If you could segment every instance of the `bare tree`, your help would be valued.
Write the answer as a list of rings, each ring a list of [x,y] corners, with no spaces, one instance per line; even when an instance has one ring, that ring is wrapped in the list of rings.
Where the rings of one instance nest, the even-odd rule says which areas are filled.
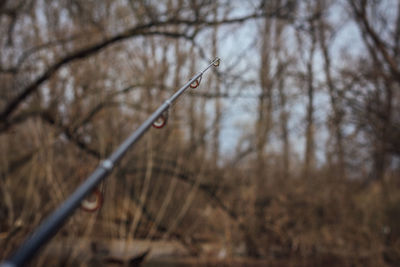
[[[328,24],[323,15],[317,20],[318,26],[318,36],[324,62],[324,68],[326,85],[328,89],[332,113],[330,125],[333,125],[330,127],[335,140],[334,147],[334,154],[337,158],[337,162],[335,165],[338,169],[338,176],[343,178],[345,175],[345,156],[343,134],[342,126],[343,126],[344,111],[342,107],[343,98],[340,91],[335,85],[332,75],[332,67],[330,49],[334,36],[334,34],[337,29],[332,29],[332,25]],[[322,0],[318,9],[321,14],[328,12],[328,7],[322,6],[324,2]]]
[[[393,6],[388,3],[377,3],[369,1],[349,1],[349,5],[354,19],[358,26],[361,33],[362,39],[369,54],[371,59],[364,61],[365,66],[362,69],[363,81],[363,85],[367,84],[373,89],[366,93],[363,102],[356,100],[352,100],[352,104],[355,108],[355,113],[361,115],[358,119],[369,136],[372,143],[371,155],[373,160],[373,170],[371,174],[371,179],[382,179],[389,164],[392,153],[396,151],[392,146],[398,146],[393,133],[398,133],[398,127],[399,123],[393,115],[395,112],[395,102],[398,97],[395,88],[399,88],[399,59],[398,52],[399,48],[398,36],[399,38],[400,5]],[[389,8],[397,8],[396,16],[393,21],[388,20],[381,12]],[[378,34],[376,27],[384,27],[381,34]],[[390,38],[382,39],[384,34]],[[394,22],[394,26],[389,23]]]
[[[213,158],[216,164],[218,162],[220,153],[220,142],[219,142],[221,130],[222,111],[222,107],[221,98],[217,97],[214,104],[215,114],[215,118],[213,124],[214,129],[213,130]],[[212,54],[214,58],[218,56],[218,25],[216,25],[213,30],[212,35]],[[216,75],[215,82],[215,94],[220,96],[221,90],[221,85],[220,78]],[[218,9],[216,4],[214,11],[215,21],[218,17]]]
[[[309,27],[309,33],[310,43],[308,53],[308,58],[306,61],[306,68],[305,79],[307,95],[307,100],[306,117],[305,121],[306,125],[305,137],[306,143],[305,142],[304,161],[304,169],[303,174],[305,177],[309,177],[311,172],[315,166],[315,125],[314,114],[315,108],[314,103],[315,99],[314,74],[314,58],[316,50],[317,41],[316,36],[315,22],[310,20]]]

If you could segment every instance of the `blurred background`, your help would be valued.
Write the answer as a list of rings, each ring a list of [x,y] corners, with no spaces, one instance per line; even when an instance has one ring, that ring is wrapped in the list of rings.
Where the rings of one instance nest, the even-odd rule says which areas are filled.
[[[127,155],[99,189],[104,198],[102,207],[93,213],[78,209],[56,236],[34,259],[31,266],[135,266],[145,257],[145,266],[227,265],[314,266],[400,266],[400,5],[398,1],[348,0],[256,0],[252,1],[168,0],[162,1],[140,0],[92,1],[76,0],[5,0],[0,3],[0,259],[6,259],[43,218],[52,211],[133,131],[166,99],[217,56],[221,58],[220,66],[205,73],[199,87],[187,91],[170,110],[168,125],[162,129],[151,129]]]

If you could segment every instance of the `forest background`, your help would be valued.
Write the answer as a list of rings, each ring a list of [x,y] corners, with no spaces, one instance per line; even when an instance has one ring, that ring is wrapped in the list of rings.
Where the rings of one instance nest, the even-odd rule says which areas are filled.
[[[159,106],[165,99],[217,56],[221,58],[220,67],[205,74],[199,87],[188,92],[171,108],[168,125],[161,130],[153,129],[133,148],[100,188],[104,196],[103,208],[93,214],[78,210],[47,247],[55,247],[62,240],[123,240],[178,241],[192,256],[227,260],[239,257],[323,264],[326,259],[339,266],[400,266],[400,5],[399,1],[345,0],[305,0],[233,1],[185,0],[145,1],[22,0],[0,1],[0,259],[7,257],[37,225],[81,183],[83,179]],[[68,255],[57,259],[71,265],[81,262],[77,246],[62,250]],[[49,261],[50,253],[42,253],[33,264],[41,265]]]

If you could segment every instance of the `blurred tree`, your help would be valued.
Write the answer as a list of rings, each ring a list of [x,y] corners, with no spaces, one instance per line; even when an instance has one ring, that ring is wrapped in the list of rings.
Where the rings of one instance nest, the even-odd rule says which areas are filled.
[[[399,94],[397,93],[400,83],[399,53],[400,5],[392,3],[382,3],[371,1],[349,1],[349,5],[351,9],[351,13],[361,33],[364,44],[369,54],[369,58],[363,57],[360,58],[360,74],[353,74],[358,80],[355,90],[361,91],[362,99],[352,97],[351,102],[358,120],[373,145],[371,147],[371,155],[373,162],[373,169],[371,175],[371,179],[383,179],[387,168],[390,164],[393,154],[398,154],[398,138],[400,122],[394,114],[398,114],[398,108]],[[389,10],[396,10],[395,16],[389,16]]]
[[[329,123],[331,134],[335,138],[333,153],[332,151],[333,156],[337,158],[336,162],[330,164],[337,167],[338,177],[345,178],[345,155],[343,131],[344,110],[343,107],[343,95],[337,87],[332,76],[331,48],[335,35],[338,30],[326,20],[324,15],[329,11],[329,1],[321,1],[318,6],[319,11],[321,15],[317,22],[318,24],[318,37],[324,62],[325,82],[328,90],[332,113]],[[331,156],[328,156],[328,161],[330,161]]]

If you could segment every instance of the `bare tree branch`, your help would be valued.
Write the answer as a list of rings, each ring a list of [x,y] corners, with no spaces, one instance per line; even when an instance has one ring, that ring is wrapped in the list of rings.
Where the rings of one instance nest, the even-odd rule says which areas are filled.
[[[384,43],[379,36],[372,27],[369,22],[367,18],[366,7],[366,3],[362,1],[358,7],[355,1],[349,1],[356,19],[360,26],[361,26],[362,30],[367,36],[371,38],[377,49],[381,54],[383,58],[388,65],[394,78],[400,83],[400,70],[396,61],[389,53]]]
[[[26,98],[38,89],[40,85],[46,81],[51,77],[62,67],[74,61],[88,57],[115,43],[131,38],[142,36],[164,36],[172,38],[184,38],[190,40],[194,39],[194,35],[186,35],[185,33],[164,31],[165,30],[151,30],[156,27],[179,25],[195,25],[198,27],[211,26],[221,24],[228,24],[241,23],[248,20],[265,16],[265,13],[255,13],[241,17],[215,21],[201,20],[182,20],[174,19],[163,21],[157,21],[146,24],[136,26],[112,37],[106,39],[98,43],[69,54],[59,60],[46,69],[47,70],[35,80],[23,89],[21,91],[16,97],[9,102],[0,114],[0,120],[2,123],[6,123],[10,116]],[[271,13],[270,15],[276,15],[276,13]],[[194,34],[198,33],[197,30]]]

